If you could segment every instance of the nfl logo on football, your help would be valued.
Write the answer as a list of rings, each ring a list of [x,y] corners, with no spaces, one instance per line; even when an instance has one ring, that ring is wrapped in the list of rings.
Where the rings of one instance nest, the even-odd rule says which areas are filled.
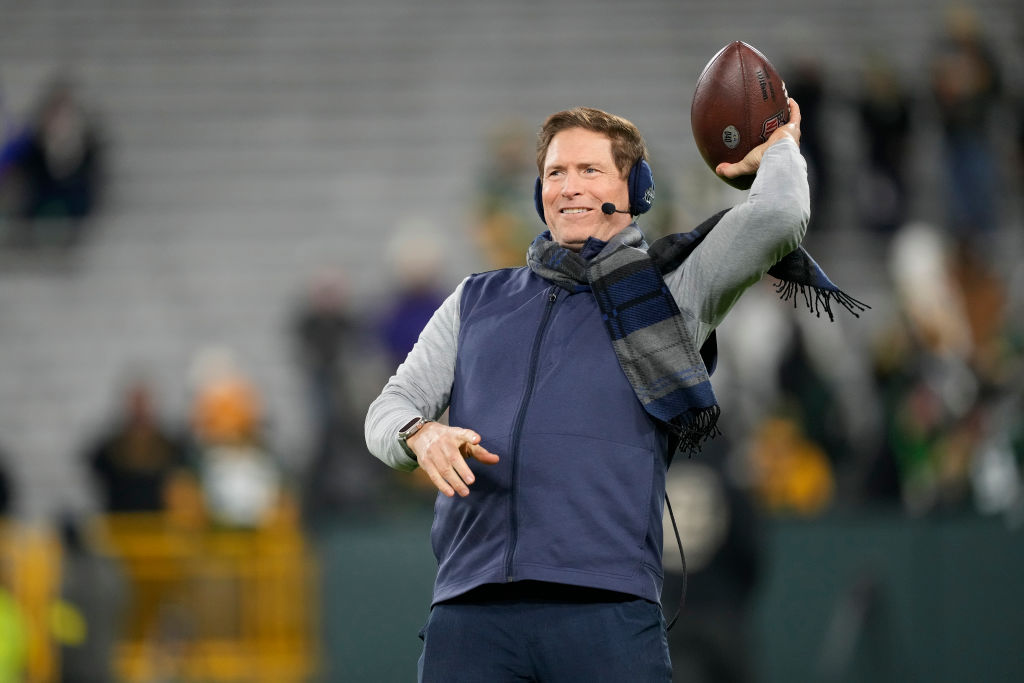
[[[734,125],[729,125],[722,131],[722,140],[728,149],[735,149],[738,145],[740,141],[740,135],[738,130]]]

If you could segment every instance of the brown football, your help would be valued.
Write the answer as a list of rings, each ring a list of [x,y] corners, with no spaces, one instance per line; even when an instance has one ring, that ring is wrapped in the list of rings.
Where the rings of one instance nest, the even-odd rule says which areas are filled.
[[[691,125],[696,145],[706,163],[713,170],[722,162],[734,163],[740,161],[752,148],[766,141],[773,131],[789,120],[788,96],[779,73],[765,56],[752,46],[741,41],[734,41],[724,47],[711,58],[698,79],[691,106]],[[755,176],[749,175],[723,181],[738,189],[749,189]]]

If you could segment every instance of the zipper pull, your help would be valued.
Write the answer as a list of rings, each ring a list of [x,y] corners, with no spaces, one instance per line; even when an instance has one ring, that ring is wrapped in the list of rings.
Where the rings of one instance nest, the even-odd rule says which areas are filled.
[[[552,290],[549,295],[548,299],[549,303],[555,303],[557,299],[557,291],[553,289]]]

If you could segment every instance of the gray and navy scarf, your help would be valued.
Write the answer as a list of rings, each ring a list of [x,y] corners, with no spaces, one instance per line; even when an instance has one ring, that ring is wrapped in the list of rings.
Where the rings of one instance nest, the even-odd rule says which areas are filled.
[[[662,276],[680,266],[728,210],[716,214],[690,232],[670,235],[656,241],[647,249],[642,233],[634,224],[616,234],[591,261],[553,241],[548,230],[537,237],[528,249],[527,262],[533,273],[570,292],[591,291],[596,299],[618,360],[635,393],[648,414],[667,427],[680,451],[696,452],[704,440],[718,433],[717,423],[720,412],[701,352],[708,349],[697,349],[675,301]],[[833,320],[833,301],[857,316],[868,307],[840,290],[801,246],[771,267],[767,273],[779,279],[777,290],[785,300],[803,298],[809,309],[819,316],[824,311]]]

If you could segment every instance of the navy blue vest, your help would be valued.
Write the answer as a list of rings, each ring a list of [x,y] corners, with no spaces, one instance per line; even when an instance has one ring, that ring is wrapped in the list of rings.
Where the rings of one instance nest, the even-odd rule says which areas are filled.
[[[483,445],[502,459],[493,467],[469,460],[477,480],[467,498],[438,496],[431,539],[439,567],[433,602],[448,600],[480,585],[530,579],[619,591],[659,602],[662,582],[662,521],[668,438],[643,409],[620,367],[591,292],[568,294],[522,267],[473,275],[464,285],[460,307],[461,322],[449,422],[481,433]]]

